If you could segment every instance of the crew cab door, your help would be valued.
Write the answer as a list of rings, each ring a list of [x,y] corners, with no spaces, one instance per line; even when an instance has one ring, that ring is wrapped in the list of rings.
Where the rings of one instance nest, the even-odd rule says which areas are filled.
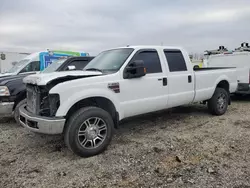
[[[120,90],[121,96],[120,94],[121,107],[124,112],[124,118],[145,113],[159,110],[163,109],[167,107],[168,91],[168,86],[167,82],[166,77],[163,72],[162,65],[157,51],[153,49],[148,49],[144,50],[139,50],[133,57],[127,65],[128,67],[132,63],[136,61],[143,61],[146,69],[146,75],[139,78],[132,78],[126,79],[122,74],[122,80],[120,83]]]
[[[194,97],[194,75],[191,63],[187,60],[189,59],[185,59],[181,51],[176,49],[165,49],[164,52],[167,63],[169,70],[168,76],[169,92],[168,107],[173,107],[181,105],[187,104],[193,101]]]

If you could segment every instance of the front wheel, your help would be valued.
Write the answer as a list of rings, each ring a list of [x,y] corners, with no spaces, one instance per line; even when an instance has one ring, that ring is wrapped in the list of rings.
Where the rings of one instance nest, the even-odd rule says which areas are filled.
[[[227,110],[229,102],[229,94],[225,89],[221,88],[216,88],[216,89],[211,99],[209,100],[208,101],[208,108],[211,113],[211,114],[216,115],[223,115]]]
[[[86,107],[79,110],[72,115],[66,125],[66,129],[64,133],[64,138],[65,142],[69,149],[78,155],[82,157],[88,157],[96,155],[103,152],[107,147],[111,141],[113,133],[114,125],[113,120],[110,114],[104,110],[100,108],[94,107]]]

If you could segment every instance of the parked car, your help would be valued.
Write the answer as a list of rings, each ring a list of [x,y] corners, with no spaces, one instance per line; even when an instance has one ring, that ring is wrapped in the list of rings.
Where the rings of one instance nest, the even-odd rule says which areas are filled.
[[[220,46],[218,50],[208,51],[206,51],[204,62],[204,67],[218,67],[216,68],[223,67],[235,67],[237,71],[238,85],[238,87],[235,93],[236,95],[250,94],[250,48],[248,44],[249,43],[242,43],[240,47],[232,51],[227,50],[224,46]]]
[[[0,77],[2,77],[14,75],[25,74],[36,73],[42,71],[50,65],[53,61],[57,60],[62,57],[71,56],[87,56],[90,54],[83,52],[63,51],[53,50],[55,51],[42,51],[33,53],[27,56],[23,59],[21,60],[12,67],[7,71],[1,74],[0,73]]]
[[[8,76],[0,78],[0,115],[3,116],[10,116],[13,114],[16,121],[19,122],[19,112],[18,108],[23,104],[26,102],[26,86],[23,82],[23,78],[27,76],[27,74],[20,74],[18,75]],[[64,71],[73,70],[82,70],[94,57],[87,56],[85,57],[63,57],[63,59],[58,60],[54,62],[41,73],[48,73]]]
[[[65,143],[73,152],[80,156],[86,157],[95,155],[104,151],[110,143],[113,134],[114,128],[118,126],[118,122],[126,118],[138,115],[196,102],[203,101],[208,104],[208,108],[211,113],[215,115],[223,115],[227,110],[230,100],[229,93],[235,92],[237,85],[236,70],[231,68],[215,69],[205,69],[201,68],[194,71],[187,52],[184,49],[176,47],[152,46],[128,46],[130,47],[117,48],[105,51],[101,53],[84,68],[85,71],[73,71],[33,75],[24,78],[24,81],[27,85],[27,104],[20,106],[20,123],[29,130],[34,132],[48,134],[64,134]]]

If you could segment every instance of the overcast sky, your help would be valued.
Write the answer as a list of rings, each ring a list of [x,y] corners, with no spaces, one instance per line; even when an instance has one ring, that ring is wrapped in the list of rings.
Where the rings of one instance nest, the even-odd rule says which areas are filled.
[[[212,49],[216,48],[220,45],[224,45],[232,49],[239,46],[241,42],[248,41],[250,44],[250,0],[160,0],[49,0],[0,0],[0,50],[11,51],[32,52],[49,48],[50,49],[76,50],[89,52],[94,55],[102,50],[118,46],[133,45],[162,45],[160,44],[168,45],[183,46],[190,52],[202,52],[207,49]]]

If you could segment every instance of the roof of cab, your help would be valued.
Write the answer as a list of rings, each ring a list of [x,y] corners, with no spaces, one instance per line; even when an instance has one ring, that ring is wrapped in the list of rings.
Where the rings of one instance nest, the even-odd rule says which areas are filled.
[[[183,48],[175,46],[164,46],[150,45],[146,45],[130,46],[129,45],[124,47],[113,48],[113,49],[128,48],[132,48],[136,50],[141,49],[153,49],[151,48],[156,49],[162,50],[167,49],[177,49],[182,50]]]

